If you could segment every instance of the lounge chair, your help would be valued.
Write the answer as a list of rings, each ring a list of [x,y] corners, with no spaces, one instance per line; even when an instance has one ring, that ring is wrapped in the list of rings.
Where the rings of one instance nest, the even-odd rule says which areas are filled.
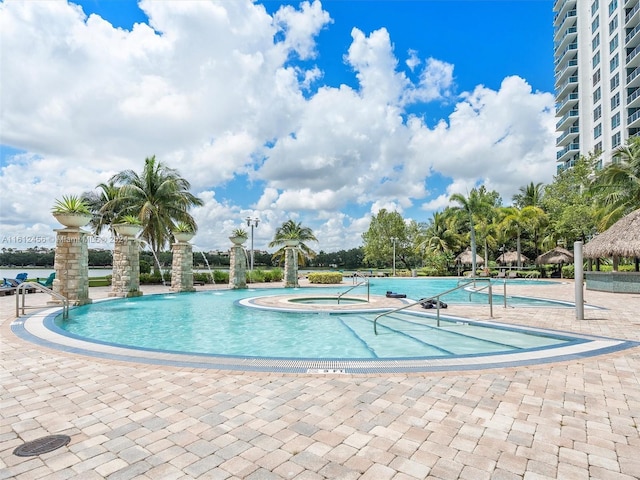
[[[20,273],[16,275],[15,280],[19,282],[17,283],[22,283],[26,281],[28,277],[28,273]]]
[[[506,278],[506,274],[504,270],[501,270],[496,276],[496,278]]]
[[[15,294],[16,288],[9,283],[4,280],[3,279],[3,283],[0,286],[0,296],[12,295]]]
[[[38,278],[37,281],[39,284],[43,286],[48,288],[52,288],[53,284],[53,280],[55,279],[55,272],[51,274],[50,274],[48,278],[47,279],[42,281]]]
[[[513,271],[513,270],[508,272],[508,278],[513,279],[518,278],[517,271]]]
[[[10,286],[16,288],[16,291],[17,290],[21,283],[25,283],[24,282],[20,282],[16,279],[9,279],[5,278],[4,281],[4,285]],[[27,282],[23,288],[24,288],[27,293],[35,293],[36,291],[36,287],[32,285],[30,285],[30,282]]]

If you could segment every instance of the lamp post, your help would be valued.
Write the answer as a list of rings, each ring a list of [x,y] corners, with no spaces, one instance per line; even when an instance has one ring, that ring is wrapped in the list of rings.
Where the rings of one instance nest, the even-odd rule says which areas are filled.
[[[250,271],[252,271],[254,266],[254,227],[258,227],[259,220],[258,218],[246,217],[247,226],[251,228],[250,234],[251,238],[250,251]]]
[[[392,276],[395,277],[396,275],[396,241],[399,240],[395,237],[391,237],[391,241],[393,242],[393,265]]]

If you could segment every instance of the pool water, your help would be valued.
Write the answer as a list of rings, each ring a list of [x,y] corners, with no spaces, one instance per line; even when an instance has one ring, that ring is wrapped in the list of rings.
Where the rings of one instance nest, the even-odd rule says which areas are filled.
[[[378,320],[378,335],[374,334],[373,323],[376,313],[318,313],[257,310],[241,305],[238,301],[244,298],[310,291],[317,296],[322,289],[223,290],[184,294],[155,295],[101,302],[72,309],[68,320],[56,319],[55,324],[69,334],[99,342],[144,349],[186,353],[251,357],[318,359],[427,358],[509,352],[552,347],[577,341],[572,338],[549,334],[531,333],[508,327],[491,328],[483,324],[452,319],[442,321],[438,328],[432,315],[404,312],[386,316]],[[392,289],[386,284],[381,286],[383,293]],[[419,291],[424,296],[425,289],[423,284]]]

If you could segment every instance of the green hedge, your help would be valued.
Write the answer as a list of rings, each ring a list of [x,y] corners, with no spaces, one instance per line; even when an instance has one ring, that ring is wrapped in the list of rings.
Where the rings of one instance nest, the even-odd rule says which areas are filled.
[[[338,284],[342,283],[343,277],[342,273],[338,272],[315,272],[309,274],[308,277],[309,282],[313,284]]]

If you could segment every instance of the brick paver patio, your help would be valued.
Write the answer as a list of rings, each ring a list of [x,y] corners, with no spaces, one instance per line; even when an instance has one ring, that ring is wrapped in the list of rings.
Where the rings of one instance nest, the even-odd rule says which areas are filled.
[[[302,479],[444,479],[496,480],[525,479],[640,479],[640,348],[559,363],[474,371],[374,375],[249,373],[158,366],[120,362],[64,353],[23,341],[10,331],[15,305],[14,297],[0,297],[1,384],[0,479],[246,479],[251,480]],[[585,292],[586,301],[606,310],[585,310],[586,320],[576,320],[574,309],[538,308],[494,308],[495,321],[640,341],[640,295]],[[34,457],[18,457],[12,451],[26,442],[51,434],[64,434],[72,437],[68,446]],[[569,284],[518,288],[531,295],[572,301],[575,285]],[[450,313],[487,320],[488,308],[451,306]],[[92,298],[106,297],[106,289],[90,289]],[[143,287],[146,294],[168,287]],[[46,295],[39,293],[30,297],[30,303]]]

